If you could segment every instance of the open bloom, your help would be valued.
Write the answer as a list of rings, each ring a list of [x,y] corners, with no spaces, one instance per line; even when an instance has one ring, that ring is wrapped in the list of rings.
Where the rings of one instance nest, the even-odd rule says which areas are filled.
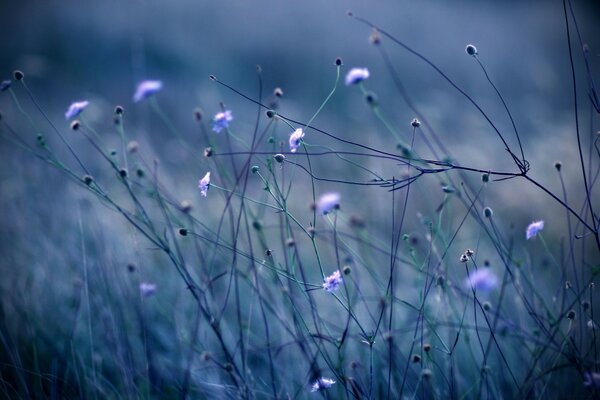
[[[339,270],[336,270],[333,274],[329,276],[324,279],[323,287],[326,291],[331,292],[337,290],[339,286],[343,281]]]
[[[542,230],[544,227],[544,222],[545,221],[541,220],[540,221],[536,221],[529,224],[526,230],[526,239],[528,240],[536,236],[538,232]]]
[[[136,91],[133,97],[134,102],[138,102],[156,93],[161,90],[163,85],[162,81],[156,80],[146,80],[139,83],[137,87]]]
[[[218,133],[223,129],[228,127],[230,122],[234,119],[230,110],[226,110],[221,112],[220,112],[215,115],[212,122],[213,126],[212,128],[214,132]]]
[[[206,197],[207,196],[207,192],[210,186],[210,172],[207,172],[203,178],[199,181],[199,185],[198,186],[201,191],[202,196]]]
[[[301,128],[298,128],[290,135],[289,140],[290,151],[294,153],[296,152],[300,144],[301,139],[305,136],[305,134]]]
[[[311,392],[315,392],[319,390],[328,388],[337,382],[331,379],[322,377],[320,378],[314,382],[311,388]]]
[[[68,109],[65,113],[65,118],[68,120],[73,118],[80,114],[89,104],[89,102],[85,100],[83,101],[75,102],[70,105]]]
[[[156,291],[157,286],[155,284],[144,282],[143,282],[139,284],[140,292],[144,297],[149,297],[153,295]]]
[[[481,268],[469,274],[469,277],[466,279],[465,284],[467,287],[472,288],[479,291],[488,292],[492,290],[496,287],[498,280],[495,274],[488,268]]]
[[[355,85],[364,80],[368,78],[369,78],[370,74],[368,69],[366,68],[352,68],[347,74],[345,78],[345,82],[346,86]]]
[[[329,213],[334,209],[339,207],[340,197],[339,193],[332,192],[323,194],[318,200],[316,205],[318,212],[324,215]]]

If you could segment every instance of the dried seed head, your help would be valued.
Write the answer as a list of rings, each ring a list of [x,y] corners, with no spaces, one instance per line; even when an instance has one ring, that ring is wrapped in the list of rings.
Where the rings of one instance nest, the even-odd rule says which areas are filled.
[[[180,228],[178,231],[179,235],[183,236],[187,236],[188,234],[188,230],[185,228]]]
[[[489,173],[486,173],[482,175],[482,181],[485,183],[489,182],[490,177]]]
[[[574,310],[570,310],[567,314],[567,316],[566,314],[567,319],[572,320],[574,320],[576,315],[575,311]]]
[[[352,270],[351,266],[347,265],[342,268],[342,271],[344,275],[348,275],[350,274]]]
[[[119,170],[119,174],[121,177],[122,178],[126,178],[128,174],[127,169],[123,168],[120,168]]]
[[[413,354],[411,359],[413,363],[419,363],[421,360],[421,356],[417,354]]]
[[[460,261],[461,263],[465,263],[468,262],[469,259],[466,254],[462,254],[460,257]]]
[[[278,88],[275,88],[273,93],[276,97],[280,98],[282,97],[284,93],[282,89],[280,87],[276,87]]]
[[[204,351],[200,354],[200,358],[203,362],[207,362],[211,360],[211,354],[209,352],[205,351]]]
[[[490,302],[487,301],[483,303],[483,307],[484,311],[490,311],[492,307]]]
[[[129,273],[131,273],[135,272],[136,268],[135,264],[131,263],[128,263],[127,265],[127,269]]]
[[[114,110],[114,112],[115,114],[120,116],[121,115],[124,113],[124,108],[122,106],[118,105],[117,105]]]
[[[295,246],[295,242],[293,238],[288,238],[285,243],[286,245],[286,246],[290,247],[294,247]]]
[[[180,207],[181,211],[187,214],[188,213],[192,210],[192,206],[191,202],[187,200],[183,200],[180,204]]]
[[[83,178],[84,183],[89,186],[90,185],[92,184],[94,180],[93,180],[92,176],[88,175],[85,175]]]
[[[193,116],[195,120],[199,122],[200,121],[202,120],[203,114],[202,110],[199,108],[195,108],[193,111]]]
[[[251,167],[251,172],[254,174],[258,172],[259,170],[259,166],[254,165],[254,166]]]
[[[335,60],[335,64],[336,66],[340,66],[343,65],[343,61],[342,58],[338,57]]]
[[[484,216],[487,218],[491,218],[493,215],[493,210],[489,207],[485,207],[484,210]]]
[[[587,301],[583,301],[582,303],[582,307],[584,311],[587,311],[590,307],[590,303]]]
[[[137,141],[133,140],[129,142],[126,147],[127,152],[128,152],[132,154],[136,152],[139,148],[139,144]]]
[[[78,120],[73,120],[70,125],[70,128],[75,131],[79,130],[79,129],[81,126],[81,122]]]
[[[421,371],[421,375],[423,379],[424,380],[428,380],[430,379],[432,375],[432,371],[430,369],[426,368]]]
[[[475,46],[471,44],[468,44],[465,49],[466,53],[471,56],[474,56],[478,54],[477,50]]]
[[[252,223],[253,228],[257,231],[261,231],[263,226],[262,225],[261,221],[257,220],[254,220]]]
[[[432,346],[430,345],[432,344],[426,343],[423,345],[423,349],[425,352],[429,352],[430,351]]]
[[[378,100],[377,95],[373,92],[366,92],[364,96],[365,100],[368,104],[372,106],[376,106],[378,104]]]
[[[371,44],[375,45],[379,45],[381,42],[381,37],[379,33],[376,29],[373,29],[369,37],[369,40]]]
[[[572,285],[570,281],[565,281],[565,289],[568,290],[572,288]]]
[[[212,147],[206,147],[204,150],[204,157],[206,157],[208,158],[212,156],[213,152],[213,151]]]
[[[20,70],[16,70],[13,72],[13,76],[15,80],[19,81],[23,79],[24,77],[24,73]]]
[[[416,128],[419,127],[420,127],[421,123],[420,122],[417,118],[415,118],[411,121],[411,125]]]
[[[276,162],[281,163],[286,159],[285,155],[278,153],[273,156],[273,158]]]
[[[273,110],[267,110],[266,113],[266,115],[268,118],[272,118],[276,116],[276,112]]]
[[[271,257],[273,253],[274,252],[270,249],[266,249],[268,250],[265,250],[265,255],[269,257]]]
[[[465,251],[465,255],[467,255],[467,257],[472,257],[474,255],[474,251],[472,249],[468,249]]]
[[[387,332],[383,332],[382,335],[383,340],[388,342],[393,340],[393,333],[390,331],[385,331]]]
[[[562,167],[562,162],[560,161],[555,161],[554,164],[555,169],[558,171],[560,171]]]

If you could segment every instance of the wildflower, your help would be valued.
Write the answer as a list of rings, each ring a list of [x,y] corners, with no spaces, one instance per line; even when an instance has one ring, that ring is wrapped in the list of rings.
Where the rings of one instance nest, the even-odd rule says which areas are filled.
[[[340,197],[339,193],[332,192],[323,194],[318,200],[317,203],[317,209],[321,214],[325,215],[335,209],[339,208]]]
[[[416,118],[414,118],[411,122],[411,126],[415,128],[419,127],[421,124],[421,122]]]
[[[71,104],[65,114],[65,118],[68,120],[73,118],[80,114],[89,104],[89,102],[84,100],[84,101],[75,102]]]
[[[526,230],[526,239],[528,240],[536,236],[538,232],[542,230],[544,227],[544,222],[545,221],[541,220],[540,221],[536,221],[529,224]]]
[[[153,295],[156,291],[157,286],[154,284],[145,282],[141,282],[139,286],[140,292],[144,297],[149,297]]]
[[[199,185],[198,186],[201,191],[202,196],[206,197],[207,196],[207,192],[210,186],[210,172],[207,172],[203,178],[199,181]]]
[[[478,54],[477,49],[474,45],[470,44],[468,44],[465,48],[466,53],[469,55],[474,56]]]
[[[466,254],[462,254],[460,258],[460,262],[463,263],[464,263],[468,262],[469,258]]]
[[[347,74],[345,79],[345,83],[347,86],[354,85],[355,85],[362,81],[370,77],[369,70],[366,68],[352,68]]]
[[[162,81],[156,80],[146,80],[139,83],[137,87],[136,91],[133,97],[133,102],[138,102],[145,99],[161,90],[163,85]]]
[[[311,392],[315,392],[319,390],[328,388],[332,386],[332,385],[336,383],[337,382],[331,379],[321,377],[314,382],[311,388]]]
[[[588,372],[584,373],[584,383],[583,381],[584,386],[588,387],[592,386],[596,388],[596,389],[600,389],[600,373],[596,372]]]
[[[212,130],[217,133],[218,133],[223,129],[228,127],[230,122],[234,119],[230,110],[225,110],[223,111],[218,113],[214,116],[212,124],[213,124]]]
[[[305,136],[305,134],[302,129],[303,128],[298,128],[290,135],[289,140],[290,151],[294,153],[296,152],[300,144],[301,139]]]
[[[491,270],[487,268],[480,268],[469,275],[465,282],[465,285],[474,289],[479,290],[486,292],[490,291],[496,287],[497,283],[497,278]]]
[[[10,80],[3,80],[0,84],[0,91],[4,92],[4,91],[8,90],[11,86],[12,85],[12,81]]]
[[[324,279],[323,288],[327,291],[331,293],[338,289],[339,286],[343,281],[339,270],[336,270],[333,274],[329,276]]]

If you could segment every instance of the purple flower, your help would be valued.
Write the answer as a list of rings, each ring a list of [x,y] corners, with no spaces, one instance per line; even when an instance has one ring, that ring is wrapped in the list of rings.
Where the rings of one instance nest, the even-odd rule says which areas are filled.
[[[199,181],[199,185],[198,186],[201,191],[202,196],[206,197],[207,196],[207,192],[210,186],[210,172],[207,172],[203,178]]]
[[[329,276],[324,279],[323,288],[327,291],[331,293],[338,289],[339,286],[343,281],[339,270],[336,270],[333,274]]]
[[[331,379],[321,377],[314,382],[311,388],[311,392],[315,392],[319,390],[328,388],[332,386],[332,385],[336,383],[337,382]]]
[[[345,78],[345,82],[346,86],[355,85],[364,80],[368,78],[369,78],[370,74],[368,69],[366,68],[352,68],[347,74]]]
[[[146,80],[139,83],[137,87],[136,91],[133,97],[133,102],[138,102],[145,99],[161,90],[163,85],[162,81],[156,80]]]
[[[145,282],[141,282],[139,286],[140,292],[144,297],[149,297],[153,295],[156,291],[157,287],[156,284],[149,283]]]
[[[296,152],[300,144],[301,139],[305,136],[305,134],[301,128],[298,128],[290,135],[289,140],[290,151],[294,153]]]
[[[328,214],[330,212],[335,208],[339,208],[340,198],[339,193],[332,192],[323,194],[318,200],[317,203],[317,208],[318,212],[324,215]]]
[[[528,240],[536,236],[538,232],[542,230],[544,227],[544,222],[545,221],[541,220],[540,221],[536,221],[529,224],[526,230],[526,239]]]
[[[488,268],[480,268],[469,275],[465,282],[465,285],[470,288],[481,291],[486,292],[493,290],[496,286],[498,281],[496,275]]]
[[[0,91],[3,92],[7,90],[11,87],[12,83],[12,81],[10,80],[3,80],[0,84]]]
[[[89,104],[89,102],[85,100],[83,101],[75,102],[71,104],[65,114],[65,118],[68,120],[73,118],[80,114]]]
[[[223,111],[218,113],[214,116],[212,124],[213,124],[212,130],[217,133],[218,133],[223,129],[228,127],[230,122],[234,119],[230,110],[225,110]]]

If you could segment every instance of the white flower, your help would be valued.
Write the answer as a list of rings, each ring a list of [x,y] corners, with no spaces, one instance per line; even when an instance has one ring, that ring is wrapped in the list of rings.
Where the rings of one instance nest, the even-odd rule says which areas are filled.
[[[348,86],[357,84],[362,81],[368,78],[369,78],[370,74],[368,69],[366,68],[352,68],[347,74],[345,78],[345,84]]]
[[[289,140],[290,151],[294,153],[296,152],[300,144],[301,139],[305,136],[305,134],[301,128],[298,128],[290,135]]]
[[[311,388],[311,392],[315,392],[319,390],[328,388],[332,386],[332,385],[336,383],[337,382],[331,379],[322,377],[320,378],[314,382]]]
[[[207,172],[203,178],[199,181],[199,185],[198,186],[201,191],[202,196],[206,197],[207,196],[207,192],[210,186],[210,172]]]
[[[336,270],[333,274],[329,276],[324,279],[323,287],[326,291],[331,292],[337,290],[339,286],[343,281],[339,270]]]
[[[163,85],[162,81],[156,80],[146,80],[139,83],[137,87],[136,91],[133,97],[134,102],[138,102],[144,99],[161,90]]]
[[[544,227],[544,222],[545,221],[542,220],[533,222],[527,227],[526,232],[526,239],[528,240],[536,236],[538,232],[542,230]]]
[[[85,100],[83,101],[75,102],[71,104],[67,111],[65,113],[65,118],[68,120],[75,117],[81,113],[89,104],[89,102]]]
[[[324,215],[329,213],[334,209],[339,207],[340,197],[339,193],[331,192],[323,194],[318,200],[317,203],[317,208],[318,212]]]
[[[140,292],[144,297],[149,297],[153,295],[156,291],[157,287],[156,284],[155,284],[143,282],[139,284]]]

